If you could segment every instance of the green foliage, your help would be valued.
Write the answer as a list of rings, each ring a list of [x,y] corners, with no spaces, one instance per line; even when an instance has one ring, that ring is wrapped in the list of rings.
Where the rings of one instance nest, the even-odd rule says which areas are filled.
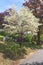
[[[14,42],[5,42],[4,44],[0,43],[0,51],[4,53],[4,58],[8,58],[13,59],[22,58],[26,55],[24,54],[27,54],[26,49],[29,48],[32,50],[37,49],[43,48],[40,46],[42,45],[37,45],[33,43],[29,44],[28,42],[28,46],[26,41],[26,46],[24,42],[23,44],[24,44],[20,49],[20,45]],[[29,51],[30,53],[30,50]]]
[[[3,40],[3,37],[5,36],[0,35],[0,40]]]
[[[4,31],[0,31],[0,35],[5,36],[9,36],[9,34],[8,33]]]
[[[12,34],[12,36],[16,39],[20,36],[17,34]]]
[[[19,44],[17,44],[13,42],[7,42],[7,44],[5,50],[6,55],[9,56],[9,57],[14,59],[18,57],[18,58],[25,55],[23,54],[26,54],[26,51],[24,47],[20,48]]]
[[[40,39],[43,43],[43,33],[40,37]]]
[[[4,31],[0,31],[0,35],[5,35],[5,32]]]
[[[32,35],[31,34],[27,34],[24,36],[25,40],[26,41],[30,43],[32,42]]]
[[[41,49],[42,48],[41,45],[37,45],[36,42],[32,41],[32,43],[27,42],[23,43],[22,47],[23,46],[25,46],[27,48],[33,49],[33,50],[37,49]]]

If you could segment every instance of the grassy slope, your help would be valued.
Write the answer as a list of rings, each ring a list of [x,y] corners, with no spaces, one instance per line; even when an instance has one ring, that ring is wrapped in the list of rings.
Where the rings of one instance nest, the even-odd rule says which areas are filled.
[[[5,46],[5,42],[1,42],[0,45],[0,65],[14,65],[12,64],[17,65],[18,65],[18,64],[21,60],[20,61],[21,57],[20,59],[16,59],[16,61],[11,59],[7,57],[6,58],[4,53],[2,52],[6,51],[4,49],[6,45]],[[41,48],[40,44],[38,47],[36,44],[30,44],[29,46],[25,48],[27,53],[27,56],[26,54],[25,58],[30,56],[30,54],[34,52],[35,51],[37,51],[35,50]],[[24,59],[23,57],[22,59]]]

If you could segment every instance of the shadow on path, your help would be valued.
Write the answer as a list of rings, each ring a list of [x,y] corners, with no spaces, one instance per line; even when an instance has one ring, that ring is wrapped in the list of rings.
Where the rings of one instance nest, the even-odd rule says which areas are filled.
[[[31,63],[21,64],[19,65],[43,65],[43,62],[35,62]]]

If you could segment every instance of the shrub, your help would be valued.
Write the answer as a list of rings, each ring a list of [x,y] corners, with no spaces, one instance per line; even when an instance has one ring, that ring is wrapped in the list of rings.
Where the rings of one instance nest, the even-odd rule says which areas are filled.
[[[9,57],[14,59],[18,57],[18,58],[22,56],[24,56],[24,54],[26,54],[25,48],[24,47],[22,48],[19,47],[19,44],[17,44],[13,42],[14,43],[9,42],[6,46],[5,50],[5,54]]]
[[[26,42],[27,42],[31,43],[32,41],[32,35],[30,34],[26,34],[24,37]]]
[[[0,31],[0,35],[5,36],[9,36],[9,34],[8,33],[4,31]]]
[[[12,34],[11,36],[15,38],[16,39],[20,36],[17,34]]]

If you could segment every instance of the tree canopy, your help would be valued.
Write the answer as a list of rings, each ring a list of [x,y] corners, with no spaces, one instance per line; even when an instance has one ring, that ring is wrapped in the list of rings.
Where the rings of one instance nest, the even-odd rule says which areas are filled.
[[[33,32],[33,34],[37,32],[38,30],[38,26],[41,25],[37,22],[40,20],[36,18],[32,13],[32,11],[29,11],[31,10],[26,7],[22,7],[19,11],[18,13],[15,9],[9,9],[5,11],[9,13],[9,15],[7,15],[4,17],[4,21],[7,21],[9,23],[7,24],[3,24],[5,25],[4,30],[5,30],[10,33],[23,33],[31,31],[32,34]]]
[[[19,16],[21,17],[22,22],[21,26],[22,24],[23,30],[24,31],[26,32],[27,30],[27,32],[30,31],[33,33],[36,33],[38,30],[39,22],[38,24],[39,19],[36,18],[32,13],[32,11],[29,11],[31,10],[26,7],[22,7],[19,12]]]
[[[33,13],[36,17],[43,18],[43,0],[29,0],[24,3],[23,4],[23,5],[28,7],[28,9],[29,7],[31,11],[33,8]]]

